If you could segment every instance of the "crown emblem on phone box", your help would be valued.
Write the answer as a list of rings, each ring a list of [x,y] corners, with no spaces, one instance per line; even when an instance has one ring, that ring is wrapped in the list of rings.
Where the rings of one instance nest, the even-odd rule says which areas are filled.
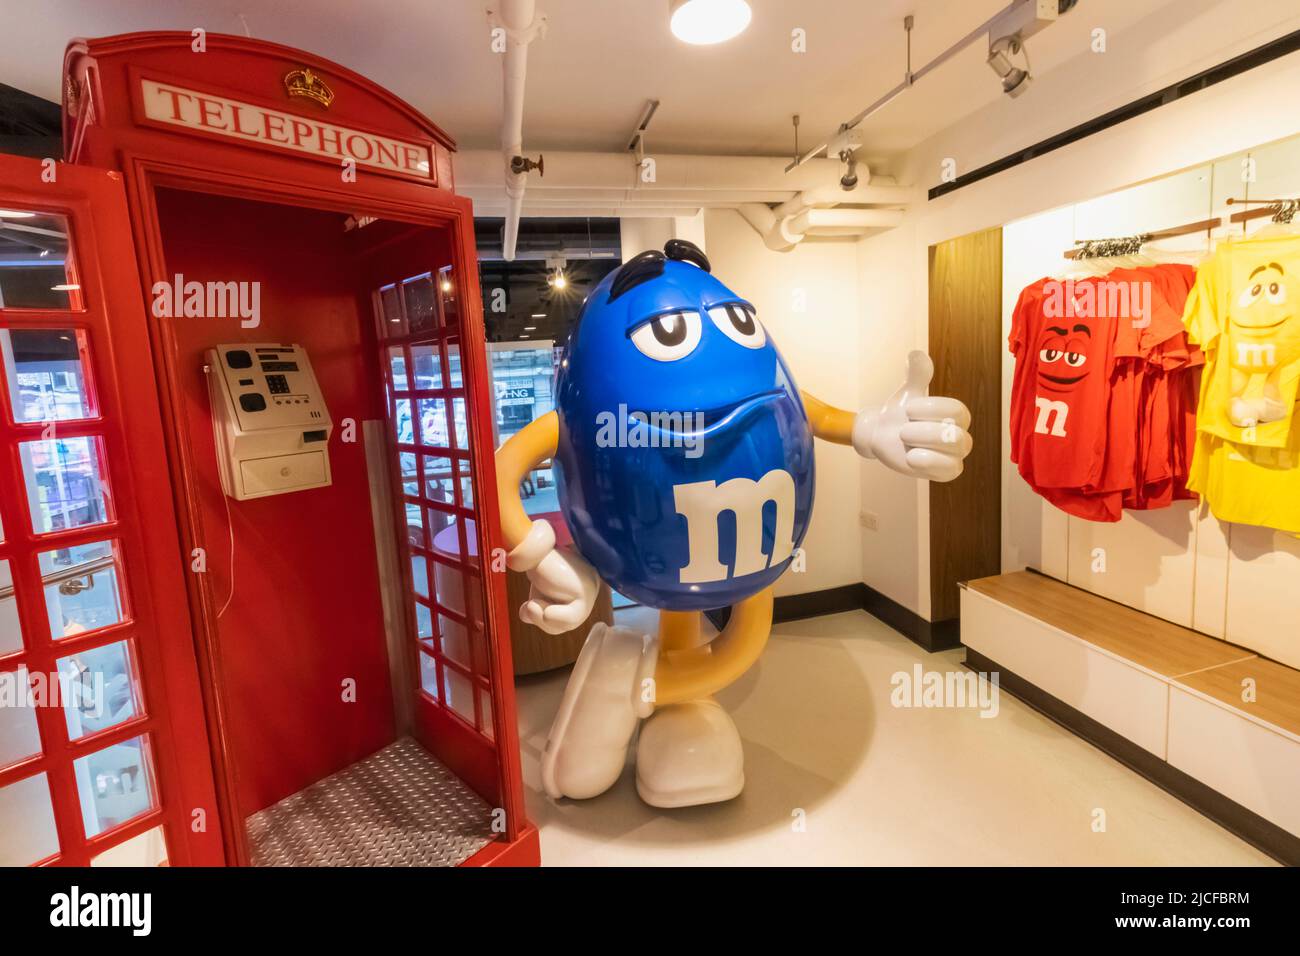
[[[307,68],[303,68],[287,73],[284,78],[284,84],[289,97],[302,96],[313,100],[328,108],[331,104],[335,95],[328,85],[317,75]]]

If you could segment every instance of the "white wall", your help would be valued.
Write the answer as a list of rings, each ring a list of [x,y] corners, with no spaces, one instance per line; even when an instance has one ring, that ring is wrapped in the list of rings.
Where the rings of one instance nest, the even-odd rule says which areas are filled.
[[[704,232],[713,274],[756,305],[760,320],[780,349],[800,388],[831,404],[850,409],[858,408],[859,308],[856,242],[848,240],[805,243],[788,253],[772,252],[735,210],[717,209],[704,212]],[[860,462],[851,448],[818,441],[816,449],[816,500],[811,526],[803,545],[807,569],[785,574],[776,586],[777,595],[805,593],[861,581],[857,496]]]
[[[1091,198],[1300,132],[1300,111],[1288,106],[1300,88],[1300,54],[1293,54],[910,210],[899,228],[859,243],[861,399],[886,395],[896,385],[909,348],[924,347],[928,337],[927,248],[935,243]],[[1106,54],[1084,53],[1046,76],[1036,77],[1029,91],[1017,99],[1004,98],[914,149],[891,171],[899,181],[930,187],[939,183],[942,159],[953,158],[964,173],[1300,27],[1300,12],[1293,0],[1261,0],[1251,3],[1186,0],[1174,17],[1167,7],[1123,34],[1109,37]],[[861,506],[880,515],[879,530],[861,532],[863,581],[927,618],[930,611],[928,497],[917,484],[885,474],[867,462],[861,469]],[[1031,545],[1023,545],[1026,561],[1035,557]],[[1071,16],[1087,15],[1085,4]]]

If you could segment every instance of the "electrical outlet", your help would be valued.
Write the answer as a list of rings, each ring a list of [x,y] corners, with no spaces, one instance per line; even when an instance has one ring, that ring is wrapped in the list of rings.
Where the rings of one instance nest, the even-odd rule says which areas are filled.
[[[877,530],[878,526],[878,517],[875,513],[866,511],[861,511],[859,517],[860,525],[870,530]]]

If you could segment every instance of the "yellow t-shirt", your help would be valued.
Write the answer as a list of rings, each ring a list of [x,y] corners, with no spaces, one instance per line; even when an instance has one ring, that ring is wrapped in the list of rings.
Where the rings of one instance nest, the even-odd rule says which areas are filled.
[[[1229,442],[1199,431],[1187,486],[1202,496],[1216,517],[1224,521],[1274,528],[1300,537],[1300,426],[1291,430],[1288,444],[1283,448],[1263,448]]]
[[[1197,427],[1199,432],[1211,434],[1238,444],[1277,449],[1289,444],[1300,376],[1300,235],[1224,239],[1198,270],[1196,282],[1188,298],[1183,319],[1191,339],[1206,351],[1207,366],[1202,381]]]

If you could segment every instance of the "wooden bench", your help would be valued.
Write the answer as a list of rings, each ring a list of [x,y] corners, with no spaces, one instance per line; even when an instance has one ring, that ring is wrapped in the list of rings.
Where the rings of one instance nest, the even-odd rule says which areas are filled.
[[[970,668],[999,672],[1001,686],[1279,860],[1300,865],[1300,672],[1245,649],[1151,616],[1040,574],[1024,571],[968,581],[961,590],[961,636]]]

